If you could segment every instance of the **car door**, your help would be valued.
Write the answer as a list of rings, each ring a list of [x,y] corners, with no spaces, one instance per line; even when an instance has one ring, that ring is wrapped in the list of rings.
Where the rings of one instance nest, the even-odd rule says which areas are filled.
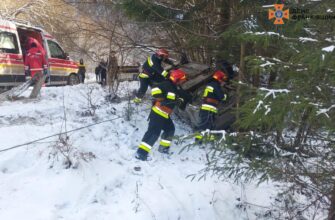
[[[14,86],[19,84],[25,81],[24,68],[24,63],[22,54],[19,45],[17,33],[16,34],[16,29],[5,26],[0,27],[0,86]]]
[[[78,67],[77,66],[73,61],[69,60],[67,56],[63,50],[59,45],[58,43],[52,40],[47,40],[47,42],[49,53],[48,63],[50,68],[50,83],[56,85],[64,85],[68,83],[69,76],[73,73],[75,74],[78,72],[76,72]]]

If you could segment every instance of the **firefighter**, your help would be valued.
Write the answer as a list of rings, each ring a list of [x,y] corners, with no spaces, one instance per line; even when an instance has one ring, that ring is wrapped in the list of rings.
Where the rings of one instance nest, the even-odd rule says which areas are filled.
[[[162,65],[162,62],[169,64],[174,66],[173,61],[169,59],[169,55],[168,51],[162,48],[156,51],[153,55],[149,56],[142,66],[142,68],[143,72],[139,74],[140,86],[140,87],[136,93],[136,97],[132,100],[136,103],[140,103],[148,88],[148,85],[152,87],[154,82],[158,83],[164,81],[168,76],[168,71],[163,69]]]
[[[80,59],[78,67],[79,67],[78,71],[78,75],[80,80],[80,83],[84,83],[85,79],[86,68],[84,64],[83,59]]]
[[[219,69],[214,72],[212,80],[206,85],[203,95],[202,103],[199,114],[200,122],[197,128],[201,131],[204,131],[208,129],[211,130],[214,128],[214,122],[215,116],[218,112],[217,107],[219,103],[226,100],[227,96],[223,91],[221,87],[228,79],[228,77],[226,73]],[[196,142],[201,143],[203,139],[203,135],[199,131],[195,137]],[[210,134],[206,137],[211,141],[215,139],[215,135]]]
[[[170,72],[168,80],[164,80],[163,82],[158,84],[152,88],[151,93],[155,99],[149,116],[149,122],[148,129],[145,134],[137,150],[135,157],[140,160],[144,161],[148,159],[148,155],[154,144],[160,135],[161,131],[163,131],[161,138],[160,145],[158,151],[168,155],[173,135],[174,137],[175,128],[173,122],[170,117],[174,107],[177,105],[183,110],[185,109],[186,105],[192,98],[190,95],[180,88],[177,87],[186,81],[186,74],[182,71],[177,69]]]
[[[35,41],[31,40],[30,48],[27,52],[25,59],[25,73],[27,77],[31,77],[31,85],[35,85],[34,86],[33,90],[30,96],[30,98],[35,98],[39,92],[47,74],[47,64],[45,56],[44,57],[45,52],[43,48],[42,47],[38,48],[38,46]]]

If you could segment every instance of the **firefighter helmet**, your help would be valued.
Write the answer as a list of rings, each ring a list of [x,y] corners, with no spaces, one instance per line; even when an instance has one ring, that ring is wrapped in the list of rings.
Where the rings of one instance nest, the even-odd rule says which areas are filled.
[[[222,71],[221,70],[218,70],[213,74],[213,78],[220,82],[227,81],[228,79],[227,75]]]
[[[167,59],[169,56],[169,54],[167,50],[162,48],[160,50],[159,48],[156,52],[157,55],[165,59]]]
[[[180,83],[186,81],[186,73],[183,71],[179,69],[175,70],[172,70],[170,73],[170,77],[169,77],[171,81],[175,84]]]

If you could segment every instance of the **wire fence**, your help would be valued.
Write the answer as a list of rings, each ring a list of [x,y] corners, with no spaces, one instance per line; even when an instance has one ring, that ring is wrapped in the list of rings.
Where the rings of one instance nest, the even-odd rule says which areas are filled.
[[[44,137],[40,138],[27,142],[9,147],[1,149],[0,148],[0,153],[23,147],[29,145],[54,137],[67,134],[76,132],[83,129],[91,127],[108,122],[114,121],[115,120],[120,119],[125,117],[124,115],[120,116],[120,115],[116,117],[115,118],[109,119],[94,123],[88,125],[73,129],[68,131],[60,132]],[[135,111],[135,113],[137,113],[151,109],[151,104],[149,108],[141,109],[141,110],[137,107]],[[149,103],[142,102],[144,103],[141,104],[144,104],[149,105]],[[129,97],[127,97],[128,101],[129,102],[130,102]]]
[[[87,128],[104,123],[116,120],[121,118],[124,116],[118,116],[118,117],[111,119],[105,120],[95,123],[91,124],[81,127],[73,129],[68,131],[56,133],[48,136],[37,139],[21,144],[6,148],[0,150],[0,153],[14,149],[29,145],[30,145],[43,140],[62,135],[75,132],[83,129]]]

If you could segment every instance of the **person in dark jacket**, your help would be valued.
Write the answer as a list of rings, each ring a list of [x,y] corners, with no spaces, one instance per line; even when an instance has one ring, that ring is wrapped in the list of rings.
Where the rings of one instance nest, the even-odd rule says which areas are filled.
[[[200,122],[197,128],[201,131],[204,131],[208,129],[211,130],[214,128],[214,124],[215,116],[218,112],[217,107],[219,103],[226,100],[227,96],[222,90],[221,86],[224,82],[228,80],[227,74],[220,70],[216,70],[213,75],[213,79],[206,85],[203,95],[202,103],[199,114]],[[204,137],[199,131],[195,137],[196,141],[201,143]],[[208,140],[214,140],[216,136],[212,135],[208,135]]]
[[[95,68],[96,82],[99,83],[100,83],[100,65],[99,65]]]
[[[168,76],[168,71],[163,69],[162,64],[162,62],[164,62],[171,65],[174,65],[172,60],[168,59],[169,55],[168,51],[162,48],[158,50],[155,53],[148,57],[146,61],[144,62],[142,66],[142,70],[143,72],[139,74],[140,86],[133,101],[136,103],[140,103],[148,88],[148,86],[152,86],[154,82],[155,83],[158,83],[164,81]]]
[[[86,68],[84,64],[83,59],[80,59],[78,67],[79,67],[78,71],[78,75],[80,80],[80,83],[84,83],[85,79]]]
[[[153,87],[151,91],[152,96],[155,98],[149,117],[149,124],[148,129],[144,135],[136,153],[136,158],[144,161],[148,159],[148,155],[157,139],[158,139],[162,130],[163,130],[161,137],[160,145],[158,151],[162,153],[168,154],[171,144],[172,139],[174,135],[175,129],[173,122],[170,117],[171,114],[175,106],[177,105],[183,110],[185,109],[186,105],[192,98],[190,95],[180,88],[176,87],[186,81],[186,75],[184,71],[178,70],[172,70],[170,74],[169,79],[162,82]]]
[[[96,82],[102,85],[105,85],[106,83],[106,77],[107,65],[106,67],[107,63],[103,60],[101,60],[98,66],[95,68]]]
[[[106,80],[107,74],[107,62],[103,61],[101,61],[99,65],[99,72],[100,78],[101,82],[100,80],[102,86],[105,86],[107,82]]]

